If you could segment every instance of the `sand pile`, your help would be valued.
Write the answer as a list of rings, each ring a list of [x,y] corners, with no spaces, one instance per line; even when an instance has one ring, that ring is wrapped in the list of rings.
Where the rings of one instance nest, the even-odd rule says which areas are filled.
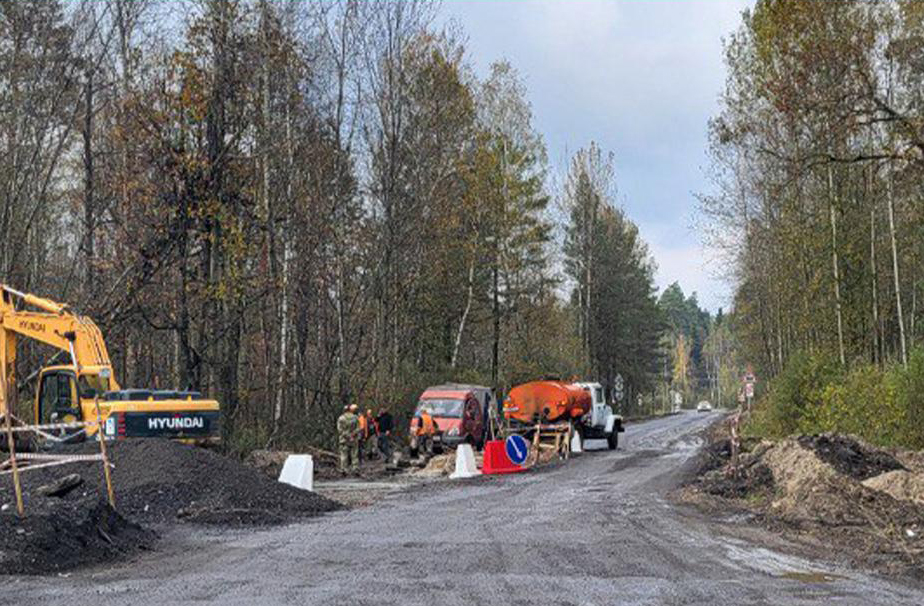
[[[424,467],[414,473],[419,476],[428,477],[434,477],[447,476],[455,470],[455,451],[451,450],[445,453],[433,456],[429,459]]]
[[[432,456],[424,467],[414,472],[414,475],[425,477],[437,477],[448,476],[455,471],[456,459],[456,450],[449,450],[442,454]],[[480,469],[483,463],[483,452],[475,451],[474,454],[476,467]]]
[[[896,499],[910,502],[924,506],[924,473],[904,470],[895,470],[864,480],[863,485],[871,489],[885,493]]]

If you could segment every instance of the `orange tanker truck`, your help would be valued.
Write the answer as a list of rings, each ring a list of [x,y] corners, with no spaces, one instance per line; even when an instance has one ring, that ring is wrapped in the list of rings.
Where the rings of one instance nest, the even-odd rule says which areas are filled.
[[[573,383],[557,380],[538,380],[519,385],[511,389],[503,404],[504,417],[513,423],[525,425],[571,421],[583,440],[592,439],[606,439],[611,450],[618,446],[618,433],[623,432],[622,417],[614,414],[612,408],[606,403],[602,386],[598,383]]]

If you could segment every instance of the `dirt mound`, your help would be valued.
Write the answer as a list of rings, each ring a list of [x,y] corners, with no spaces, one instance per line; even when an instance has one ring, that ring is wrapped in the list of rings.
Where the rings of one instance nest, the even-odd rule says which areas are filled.
[[[767,442],[755,443],[751,442],[743,445],[752,450],[740,452],[737,467],[731,468],[731,440],[727,438],[718,438],[702,449],[698,466],[699,486],[707,494],[729,498],[743,498],[768,497],[773,493],[775,482],[771,470],[761,461],[761,457],[771,445]]]
[[[137,439],[111,443],[110,454],[113,466],[112,474],[118,512],[142,523],[170,522],[177,519],[210,524],[273,524],[300,517],[311,516],[341,508],[339,504],[322,496],[278,482],[235,460],[205,449],[160,439]],[[63,467],[27,471],[22,475],[26,494],[27,506],[30,510],[36,489],[67,473],[79,473],[85,481],[83,486],[63,499],[73,500],[104,494],[100,464],[95,463],[77,463]],[[12,485],[8,475],[0,479],[0,499],[12,494]],[[95,443],[67,447],[67,451],[96,452]]]
[[[867,487],[888,494],[896,499],[924,505],[924,473],[901,470],[893,470],[866,480],[862,483]]]
[[[838,478],[838,473],[829,465],[823,461],[811,450],[802,446],[800,441],[790,440],[783,440],[767,450],[762,458],[763,463],[770,469],[774,479],[776,490],[771,506],[778,513],[782,515],[808,516],[806,509],[817,509],[819,505],[819,498],[823,499]]]
[[[701,485],[703,490],[709,494],[730,498],[740,498],[771,495],[774,487],[774,480],[772,472],[766,465],[757,464],[738,469],[734,472],[722,470],[717,471],[704,478]]]
[[[258,449],[251,452],[244,459],[244,464],[255,469],[272,478],[278,478],[287,457],[293,453],[289,451],[279,451]]]
[[[0,570],[5,574],[53,574],[82,566],[115,560],[149,549],[156,538],[155,534],[126,519],[106,504],[91,497],[68,501],[50,497],[33,501],[24,519],[18,519],[12,507],[0,513]]]
[[[723,467],[729,462],[731,455],[731,440],[728,438],[721,438],[707,444],[700,452],[699,470],[701,474],[707,473]]]
[[[857,480],[862,481],[889,471],[905,469],[903,465],[893,456],[885,452],[871,447],[852,437],[835,434],[822,434],[815,436],[803,436],[798,439],[798,443],[803,447],[812,451],[822,460],[833,467],[838,472]]]
[[[917,472],[924,473],[924,451],[912,451],[900,449],[896,449],[891,453],[902,466],[911,472]]]
[[[274,480],[278,478],[287,457],[296,452],[258,449],[251,452],[244,460],[244,464],[258,470]],[[317,448],[305,447],[300,450],[298,454],[311,454],[314,467],[314,475],[316,479],[326,479],[339,478],[339,457],[334,453]]]
[[[764,524],[783,531],[795,531],[799,537],[809,536],[826,545],[839,545],[846,556],[889,572],[911,572],[919,576],[924,567],[924,502],[910,497],[924,495],[924,474],[911,474],[890,454],[864,444],[850,437],[826,435],[791,438],[776,442],[762,442],[742,453],[734,470],[728,462],[721,466],[728,450],[724,443],[713,443],[706,450],[698,479],[689,487],[710,498],[719,497],[724,506],[693,498],[693,502],[726,511],[729,505],[749,510]]]
[[[771,470],[775,484],[775,493],[770,506],[771,511],[782,518],[795,522],[815,522],[828,526],[851,526],[881,529],[897,536],[905,525],[924,522],[924,511],[906,505],[883,493],[863,485],[859,480],[872,469],[890,465],[894,460],[887,454],[859,444],[850,438],[842,437],[820,439],[815,436],[783,440],[767,450],[761,461]]]

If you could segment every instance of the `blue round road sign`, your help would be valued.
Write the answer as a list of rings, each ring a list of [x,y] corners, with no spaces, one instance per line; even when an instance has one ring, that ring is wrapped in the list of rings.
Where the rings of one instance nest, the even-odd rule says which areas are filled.
[[[521,435],[515,434],[508,436],[505,442],[505,449],[509,459],[516,465],[522,465],[527,459],[529,447],[527,441]]]

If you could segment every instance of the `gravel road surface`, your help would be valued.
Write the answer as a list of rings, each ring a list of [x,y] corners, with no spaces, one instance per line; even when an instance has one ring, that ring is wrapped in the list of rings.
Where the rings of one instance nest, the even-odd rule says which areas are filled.
[[[668,503],[667,495],[682,479],[685,467],[701,443],[696,434],[718,415],[690,413],[628,426],[621,450],[591,453],[537,472],[448,484],[431,484],[397,493],[369,507],[327,515],[308,522],[268,530],[218,531],[192,527],[171,529],[157,551],[116,567],[88,570],[57,578],[0,577],[0,603],[5,604],[246,604],[438,604],[442,606],[479,604],[668,605],[767,604],[924,605],[923,588],[790,554],[804,552],[763,531],[727,532],[734,522],[717,523]]]

